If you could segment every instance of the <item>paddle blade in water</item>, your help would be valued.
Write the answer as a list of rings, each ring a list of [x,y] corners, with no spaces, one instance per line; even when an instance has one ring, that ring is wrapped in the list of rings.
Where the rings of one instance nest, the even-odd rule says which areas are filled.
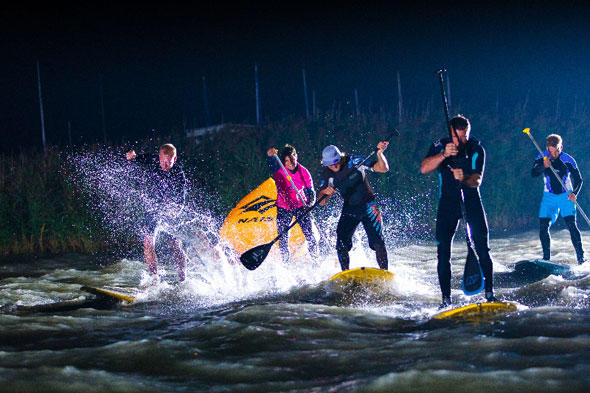
[[[472,247],[468,247],[468,252],[465,267],[462,283],[462,288],[465,295],[474,295],[482,291],[484,287],[484,279],[482,271],[479,262],[475,253]]]
[[[261,263],[265,260],[271,248],[274,243],[269,243],[262,245],[258,246],[251,249],[242,254],[240,258],[241,263],[249,270],[254,270],[259,267]]]

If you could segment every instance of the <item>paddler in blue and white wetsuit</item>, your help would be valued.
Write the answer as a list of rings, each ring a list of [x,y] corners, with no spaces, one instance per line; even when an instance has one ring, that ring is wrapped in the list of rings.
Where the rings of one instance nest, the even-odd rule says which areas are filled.
[[[320,201],[320,205],[325,205],[337,190],[343,198],[343,209],[337,227],[337,254],[342,270],[348,270],[350,265],[349,252],[352,247],[352,237],[359,223],[362,223],[368,238],[370,248],[375,251],[378,264],[381,269],[388,270],[388,258],[383,236],[383,224],[380,211],[375,202],[375,193],[369,183],[365,171],[384,173],[389,171],[389,165],[383,154],[388,145],[388,141],[382,141],[377,144],[376,159],[370,160],[357,168],[355,166],[364,160],[363,156],[343,154],[335,145],[330,145],[323,149],[321,163],[326,168],[322,171],[318,199],[327,194],[327,197]]]
[[[485,163],[485,151],[479,141],[474,138],[470,137],[471,126],[469,120],[460,114],[449,121],[452,129],[452,140],[447,137],[438,140],[431,145],[428,152],[421,165],[421,173],[425,174],[437,170],[440,184],[439,200],[436,227],[437,254],[438,260],[437,271],[442,294],[442,308],[451,304],[451,250],[453,239],[462,215],[460,204],[461,197],[458,184],[463,191],[466,211],[466,218],[470,226],[472,238],[485,280],[485,297],[488,302],[496,301],[493,292],[493,263],[490,255],[488,225],[479,190],[483,178]]]
[[[180,165],[176,164],[177,156],[176,148],[171,144],[165,144],[160,147],[158,154],[147,154],[137,155],[135,151],[131,150],[126,153],[127,160],[137,162],[143,170],[143,185],[150,201],[141,228],[141,233],[143,240],[144,256],[154,283],[159,281],[157,273],[157,258],[155,250],[156,228],[161,221],[173,222],[175,218],[183,208],[185,203],[187,183],[185,175]],[[176,265],[179,281],[184,281],[187,262],[187,258],[182,248],[181,241],[169,234],[168,239]]]
[[[559,214],[565,219],[577,257],[578,263],[581,264],[585,262],[580,231],[577,226],[576,219],[576,207],[574,202],[581,189],[583,180],[574,158],[563,152],[562,138],[556,134],[550,134],[546,139],[547,150],[537,156],[532,169],[532,176],[536,177],[543,174],[544,182],[544,192],[539,212],[540,226],[540,238],[542,246],[544,260],[550,260],[550,225],[556,221]],[[552,171],[550,164],[555,170],[568,190],[564,189]]]

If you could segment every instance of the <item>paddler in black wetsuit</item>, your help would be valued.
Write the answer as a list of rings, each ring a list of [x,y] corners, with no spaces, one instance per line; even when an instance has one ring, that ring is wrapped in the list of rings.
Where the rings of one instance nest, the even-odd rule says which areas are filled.
[[[361,156],[344,154],[334,145],[327,146],[322,153],[322,164],[325,168],[321,176],[319,198],[326,194],[328,196],[320,201],[320,205],[325,205],[337,190],[340,194],[344,201],[341,215],[337,227],[337,253],[342,270],[348,270],[350,265],[349,252],[352,247],[352,238],[355,230],[361,221],[367,234],[370,248],[375,251],[378,264],[381,269],[388,270],[387,252],[383,237],[383,224],[380,211],[375,202],[375,193],[370,185],[366,176],[366,170],[383,173],[389,172],[389,165],[383,154],[388,145],[388,141],[382,141],[377,144],[376,158],[356,168],[354,167],[365,159]]]
[[[156,228],[160,222],[174,222],[175,217],[182,211],[185,203],[187,183],[184,172],[179,164],[176,164],[177,158],[176,148],[171,144],[163,144],[159,150],[159,154],[143,154],[138,156],[134,150],[127,152],[126,157],[128,161],[135,160],[144,170],[143,185],[150,201],[141,229],[143,240],[144,256],[150,272],[154,279],[153,283],[158,283],[157,268],[157,258],[155,250]],[[179,280],[184,282],[187,258],[182,249],[181,241],[169,234],[168,241],[176,264]]]
[[[496,300],[493,293],[493,264],[489,252],[489,237],[487,219],[482,203],[479,190],[482,180],[485,164],[485,151],[478,140],[470,137],[471,126],[468,119],[461,115],[453,117],[450,122],[453,138],[442,138],[432,144],[421,165],[421,173],[425,174],[437,170],[441,186],[436,225],[436,234],[438,263],[437,268],[442,295],[442,308],[451,304],[451,250],[453,239],[462,215],[460,205],[460,195],[457,180],[464,194],[467,220],[470,226],[472,238],[485,280],[485,297],[488,302]]]

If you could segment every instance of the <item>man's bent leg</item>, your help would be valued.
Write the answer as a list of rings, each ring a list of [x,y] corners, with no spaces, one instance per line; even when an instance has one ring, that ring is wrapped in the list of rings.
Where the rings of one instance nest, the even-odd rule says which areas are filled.
[[[549,229],[551,225],[551,218],[540,218],[540,224],[539,235],[542,247],[543,253],[543,259],[549,261],[550,259],[550,248],[551,240],[550,233]]]
[[[312,227],[312,219],[310,215],[307,215],[300,220],[299,224],[306,239],[308,243],[309,247],[309,251],[312,258],[316,259],[318,255],[318,243],[314,235]],[[298,219],[303,211],[303,209],[297,209],[298,211],[295,217]]]
[[[437,216],[436,227],[437,255],[438,262],[437,265],[437,271],[444,304],[447,300],[450,304],[451,294],[451,249],[452,243],[459,221],[459,217],[453,217],[450,215],[441,213],[441,208],[439,205],[439,211]]]
[[[374,203],[370,203],[367,207],[366,213],[363,217],[362,222],[368,238],[370,248],[376,252],[376,256],[377,262],[380,268],[386,270],[388,269],[388,257],[383,236],[383,230],[381,213],[378,208]]]
[[[580,232],[577,226],[576,219],[575,215],[563,217],[567,225],[568,229],[570,233],[570,237],[576,253],[577,257],[578,263],[581,264],[585,262],[581,236]]]
[[[486,299],[491,299],[493,296],[493,262],[490,255],[489,240],[489,232],[485,212],[481,204],[477,204],[467,211],[467,213],[471,229],[472,238],[485,281],[485,293]]]
[[[289,210],[281,208],[277,206],[277,217],[276,219],[277,231],[279,234],[286,230],[290,224],[292,220],[293,216],[293,212]],[[281,256],[284,263],[288,263],[290,258],[289,241],[288,232],[280,237],[278,242]]]
[[[342,271],[349,269],[350,265],[349,252],[352,248],[352,237],[354,232],[360,221],[355,216],[343,214],[341,216],[337,226],[337,241],[336,248],[338,257]]]
[[[144,257],[149,269],[150,274],[157,275],[157,257],[155,251],[155,240],[153,236],[145,235],[143,241],[144,253]]]
[[[175,262],[179,279],[179,281],[184,281],[186,273],[187,259],[186,255],[182,249],[182,244],[180,240],[174,238],[170,238],[169,243]]]

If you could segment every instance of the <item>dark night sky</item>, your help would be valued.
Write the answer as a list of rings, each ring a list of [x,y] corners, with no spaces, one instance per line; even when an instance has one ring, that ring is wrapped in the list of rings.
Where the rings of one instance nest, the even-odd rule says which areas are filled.
[[[239,5],[220,2],[208,7],[166,2],[144,4],[125,2],[116,6],[56,3],[55,8],[15,5],[1,9],[0,30],[2,57],[0,68],[0,134],[3,150],[10,150],[9,143],[19,146],[40,145],[40,125],[36,81],[36,60],[40,61],[48,141],[52,143],[66,143],[66,123],[71,120],[74,139],[91,142],[101,139],[100,80],[102,76],[108,139],[119,141],[150,135],[152,128],[164,133],[173,128],[180,129],[186,116],[191,126],[205,126],[201,76],[206,76],[213,124],[223,121],[255,122],[253,63],[259,64],[263,116],[278,119],[287,114],[304,114],[301,68],[306,67],[309,90],[316,90],[319,108],[329,108],[334,100],[342,102],[352,98],[354,88],[358,88],[361,107],[392,109],[395,102],[395,73],[400,70],[406,103],[423,102],[440,95],[434,70],[445,64],[449,70],[453,102],[459,101],[466,112],[476,113],[494,107],[497,94],[506,107],[523,100],[528,91],[537,110],[551,110],[559,93],[564,105],[572,105],[574,98],[590,107],[590,7],[581,2],[519,2],[515,1],[427,2],[414,1],[383,5],[363,1],[351,6],[329,2],[321,6],[300,2],[274,7],[266,5]]]

